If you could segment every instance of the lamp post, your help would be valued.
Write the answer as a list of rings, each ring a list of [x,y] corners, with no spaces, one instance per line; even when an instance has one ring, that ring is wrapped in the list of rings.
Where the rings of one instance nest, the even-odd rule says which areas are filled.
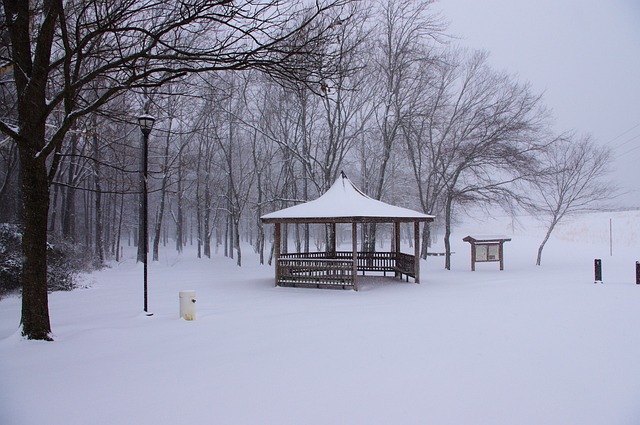
[[[148,228],[147,224],[148,216],[148,206],[147,202],[148,192],[147,178],[148,158],[148,139],[154,123],[156,119],[152,116],[146,114],[138,117],[138,121],[143,137],[143,159],[142,170],[143,174],[142,185],[142,209],[143,245],[144,255],[143,259],[144,299],[144,312],[148,315],[152,315],[148,313],[148,273],[147,269],[148,257]]]

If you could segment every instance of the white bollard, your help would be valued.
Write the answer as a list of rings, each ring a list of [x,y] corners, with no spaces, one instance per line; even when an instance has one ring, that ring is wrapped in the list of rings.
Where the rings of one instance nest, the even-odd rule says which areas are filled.
[[[192,290],[188,291],[179,291],[180,309],[180,318],[184,318],[186,320],[195,320],[196,316],[195,311],[196,295],[195,291]]]

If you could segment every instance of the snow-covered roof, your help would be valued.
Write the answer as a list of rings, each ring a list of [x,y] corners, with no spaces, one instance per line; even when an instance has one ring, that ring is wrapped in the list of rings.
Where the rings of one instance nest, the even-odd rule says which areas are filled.
[[[511,241],[511,237],[504,235],[469,235],[462,239],[466,242],[481,243],[490,243],[504,241]]]
[[[315,200],[270,213],[262,216],[262,221],[266,223],[283,222],[357,222],[394,222],[433,221],[434,216],[428,215],[406,208],[394,206],[374,199],[366,195],[353,184],[343,172],[327,192]]]

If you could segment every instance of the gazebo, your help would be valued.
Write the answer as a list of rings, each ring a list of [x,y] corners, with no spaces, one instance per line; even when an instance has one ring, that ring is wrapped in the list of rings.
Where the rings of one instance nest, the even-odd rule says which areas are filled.
[[[432,222],[435,217],[408,209],[391,205],[371,198],[358,189],[343,172],[327,192],[315,200],[280,210],[260,217],[263,223],[271,223],[275,225],[274,234],[275,286],[294,286],[328,288],[358,289],[357,280],[358,271],[392,272],[397,277],[412,277],[416,283],[420,283],[419,251],[420,243],[419,238],[420,222]],[[336,251],[333,245],[324,252],[281,253],[281,224],[309,223],[330,225],[332,234],[336,234],[336,224],[340,223],[351,224],[352,251]],[[356,226],[360,223],[394,223],[394,242],[391,252],[362,252],[357,250],[358,231]],[[413,223],[414,231],[414,255],[402,253],[400,249],[400,223]]]

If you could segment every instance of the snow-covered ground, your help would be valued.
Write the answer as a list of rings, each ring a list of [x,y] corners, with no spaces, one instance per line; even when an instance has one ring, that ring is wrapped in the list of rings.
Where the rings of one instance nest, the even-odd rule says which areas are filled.
[[[362,284],[360,292],[273,287],[273,267],[259,265],[246,247],[244,268],[237,268],[233,261],[217,255],[213,260],[197,260],[192,250],[179,257],[167,247],[159,263],[150,264],[150,318],[142,314],[142,271],[130,249],[127,260],[86,278],[87,288],[49,296],[54,342],[23,341],[19,335],[20,299],[14,296],[0,301],[0,423],[5,425],[194,424],[594,424],[640,424],[640,285],[635,285],[635,261],[640,259],[640,211],[588,214],[563,224],[545,248],[542,267],[534,266],[536,250],[545,229],[528,219],[465,220],[453,235],[453,270],[444,271],[442,256],[423,262],[422,285],[377,278]],[[475,272],[470,272],[470,248],[461,238],[472,233],[510,234],[514,240],[505,244],[505,270],[500,272],[496,263],[479,264]],[[196,290],[197,319],[191,323],[178,318],[178,291]],[[602,258],[604,284],[593,284],[593,258]],[[613,257],[609,245],[609,219],[613,229]]]

